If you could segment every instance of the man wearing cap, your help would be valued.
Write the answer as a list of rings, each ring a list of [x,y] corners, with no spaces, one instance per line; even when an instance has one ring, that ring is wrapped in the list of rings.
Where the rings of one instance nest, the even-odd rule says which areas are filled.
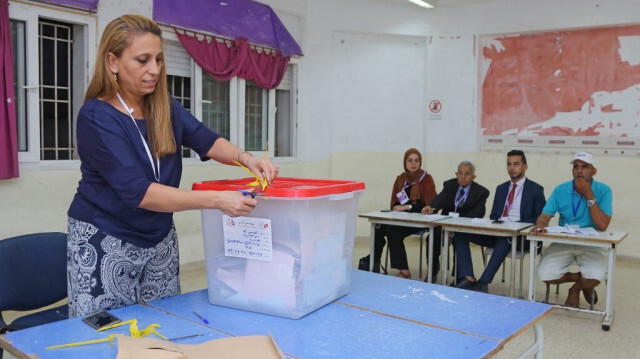
[[[609,186],[593,179],[597,172],[595,160],[592,155],[586,152],[580,152],[571,159],[573,180],[558,185],[554,190],[537,220],[533,230],[536,234],[545,233],[550,220],[556,213],[560,214],[559,225],[577,225],[582,228],[591,227],[601,231],[606,230],[611,220],[612,212],[612,192]],[[606,249],[602,248],[556,243],[552,243],[542,256],[538,269],[538,273],[541,280],[548,284],[558,284],[568,282],[576,282],[569,290],[565,305],[574,307],[578,307],[580,302],[580,292],[582,291],[587,302],[597,302],[597,294],[594,289],[603,279],[606,273]],[[574,263],[579,266],[580,271],[576,273],[569,272],[569,267]]]

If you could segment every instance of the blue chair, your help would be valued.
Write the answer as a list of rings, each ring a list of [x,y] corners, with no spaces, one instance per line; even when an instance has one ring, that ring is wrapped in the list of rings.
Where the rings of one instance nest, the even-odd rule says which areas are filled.
[[[57,232],[48,232],[23,235],[0,240],[0,334],[5,332],[18,330],[57,321],[68,318],[68,305],[64,305],[27,315],[22,316],[7,324],[2,316],[2,311],[31,311],[51,305],[67,297],[67,234]],[[0,349],[0,358],[3,353]]]

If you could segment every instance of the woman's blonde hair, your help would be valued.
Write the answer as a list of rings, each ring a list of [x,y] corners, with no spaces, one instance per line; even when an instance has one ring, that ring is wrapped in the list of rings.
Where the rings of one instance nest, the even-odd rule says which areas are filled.
[[[97,98],[113,99],[119,91],[119,85],[108,65],[108,54],[112,52],[117,58],[121,56],[125,49],[131,45],[133,37],[150,33],[157,36],[162,40],[162,33],[157,23],[147,17],[136,15],[123,15],[111,21],[104,30],[100,43],[93,75],[85,97],[85,101]],[[148,138],[152,152],[155,158],[160,158],[176,152],[176,147],[171,120],[169,98],[167,87],[166,69],[165,62],[162,61],[159,77],[154,92],[144,96],[144,108],[147,124]]]

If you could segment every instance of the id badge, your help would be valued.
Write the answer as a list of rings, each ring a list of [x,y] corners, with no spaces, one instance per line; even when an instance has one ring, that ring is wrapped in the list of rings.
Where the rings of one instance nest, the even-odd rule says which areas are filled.
[[[406,204],[409,200],[408,196],[407,195],[404,191],[401,191],[396,194],[396,195],[401,205],[402,205]]]
[[[459,217],[460,215],[459,213],[453,212],[449,212],[449,216],[455,218]]]

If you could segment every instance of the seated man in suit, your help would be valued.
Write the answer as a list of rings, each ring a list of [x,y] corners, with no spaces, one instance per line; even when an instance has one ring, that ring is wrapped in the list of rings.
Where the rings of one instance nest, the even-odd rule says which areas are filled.
[[[592,155],[586,152],[579,152],[571,162],[573,179],[559,185],[555,188],[537,221],[533,231],[537,234],[546,232],[546,228],[555,213],[559,213],[559,226],[576,225],[580,227],[592,227],[599,231],[605,231],[610,223],[612,214],[612,191],[609,186],[593,179],[597,172],[595,160]],[[541,280],[548,284],[558,284],[568,282],[576,282],[569,290],[565,305],[573,307],[578,307],[580,303],[580,291],[588,302],[596,304],[597,300],[597,294],[594,289],[605,277],[607,265],[606,248],[571,245],[562,243],[552,243],[542,255],[538,268],[538,273]],[[575,273],[569,272],[569,268],[574,262],[579,266],[580,272]]]
[[[510,238],[486,235],[481,235],[465,233],[460,233],[454,237],[454,247],[457,257],[458,279],[456,287],[488,293],[488,287],[505,258],[511,250]],[[524,152],[519,150],[513,150],[507,153],[507,170],[510,180],[497,186],[490,217],[494,221],[508,221],[534,223],[542,211],[545,201],[543,187],[525,177],[525,173],[528,167]],[[475,279],[469,245],[470,241],[485,247],[492,247],[493,251],[488,264],[479,280]]]
[[[475,167],[473,163],[469,161],[462,161],[459,165],[456,173],[456,178],[450,179],[443,183],[443,190],[432,200],[430,204],[422,209],[422,214],[431,214],[440,210],[442,215],[448,215],[454,217],[483,218],[486,210],[486,201],[489,195],[489,191],[484,187],[474,182],[475,177]],[[433,232],[434,238],[433,268],[436,274],[440,264],[439,259],[441,251],[441,227],[436,227]],[[435,274],[433,277],[435,282]]]

